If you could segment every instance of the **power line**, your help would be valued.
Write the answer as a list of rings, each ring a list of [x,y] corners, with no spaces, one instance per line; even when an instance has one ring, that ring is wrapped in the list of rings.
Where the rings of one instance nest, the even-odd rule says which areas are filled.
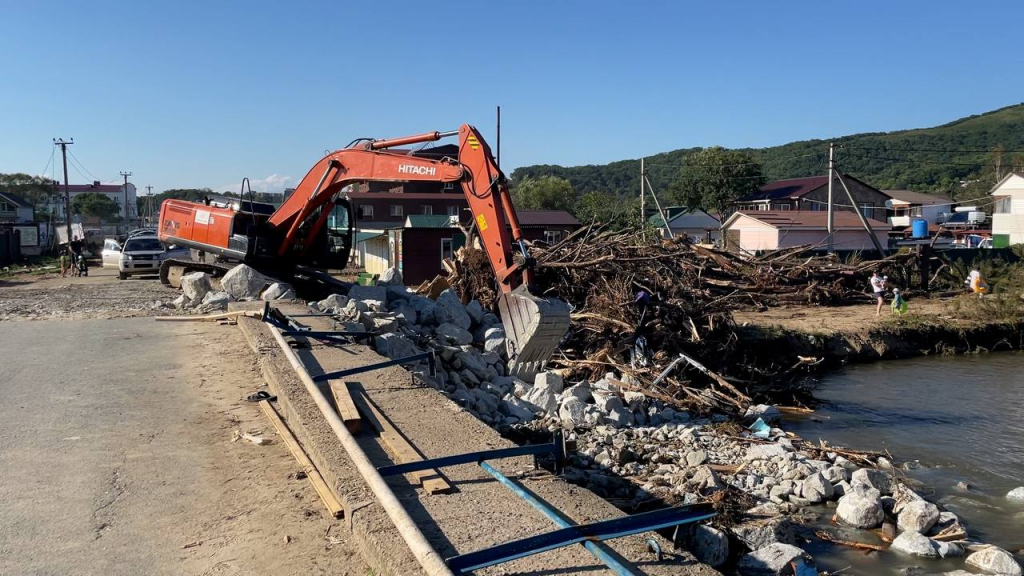
[[[969,154],[989,154],[997,152],[994,149],[982,150],[958,149],[918,148],[894,148],[872,147],[850,146],[842,145],[839,149],[850,150],[864,150],[884,152],[939,153],[956,154],[960,153]],[[1024,153],[1024,150],[1000,150],[1001,153]]]
[[[73,160],[73,164],[77,164],[83,170],[90,175],[92,181],[97,181],[101,178],[96,177],[79,161],[70,149],[68,152]],[[85,177],[84,173],[82,177]]]
[[[873,156],[868,156],[854,153],[854,157],[861,159],[875,160],[897,162],[905,162],[925,164],[957,166],[978,167],[988,167],[996,165],[992,162],[986,163],[972,163],[962,162],[936,161],[924,159],[892,158]]]

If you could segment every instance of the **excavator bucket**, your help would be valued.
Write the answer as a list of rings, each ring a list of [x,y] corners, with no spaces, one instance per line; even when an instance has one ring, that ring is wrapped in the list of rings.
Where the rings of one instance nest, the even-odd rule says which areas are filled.
[[[536,374],[542,370],[570,326],[569,304],[557,299],[547,299],[536,297],[527,290],[525,285],[521,285],[511,292],[502,294],[499,298],[498,305],[505,331],[509,358],[509,374],[532,383]]]

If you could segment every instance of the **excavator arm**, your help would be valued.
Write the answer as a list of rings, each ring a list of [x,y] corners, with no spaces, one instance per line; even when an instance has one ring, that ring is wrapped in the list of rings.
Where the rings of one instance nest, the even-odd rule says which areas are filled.
[[[345,186],[359,182],[409,182],[424,181],[460,184],[470,207],[484,249],[492,265],[502,293],[498,303],[506,333],[511,374],[530,380],[544,365],[569,327],[569,307],[559,300],[539,298],[528,291],[533,278],[531,263],[504,176],[495,163],[489,147],[474,126],[464,124],[455,132],[434,132],[387,140],[364,141],[325,156],[306,175],[289,198],[267,221],[271,227],[284,232],[277,250],[280,258],[303,254],[326,222],[329,212],[326,208]],[[459,141],[458,158],[428,159],[389,149],[393,147],[439,140],[457,134]]]

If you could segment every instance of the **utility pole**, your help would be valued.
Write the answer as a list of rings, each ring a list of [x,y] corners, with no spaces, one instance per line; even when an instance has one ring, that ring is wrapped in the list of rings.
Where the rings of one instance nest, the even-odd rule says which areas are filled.
[[[149,225],[151,224],[153,219],[152,202],[152,185],[147,185],[145,188],[147,189],[146,220],[146,224]]]
[[[72,137],[69,142],[62,139],[54,138],[53,141],[55,145],[61,146],[62,152],[64,179],[64,190],[66,229],[67,235],[67,241],[70,242],[72,238],[71,210],[67,166],[67,150],[66,146],[74,143]]]
[[[646,222],[645,209],[645,184],[644,180],[646,175],[645,170],[645,159],[642,157],[640,161],[640,198],[641,218],[641,222]]]
[[[834,169],[834,144],[830,142],[829,147],[828,176],[827,217],[828,253],[834,252],[834,202],[833,191]]]
[[[119,173],[124,177],[124,207],[125,213],[124,217],[125,229],[125,234],[129,233],[130,223],[130,214],[128,202],[128,177],[133,174],[130,172],[123,171]]]

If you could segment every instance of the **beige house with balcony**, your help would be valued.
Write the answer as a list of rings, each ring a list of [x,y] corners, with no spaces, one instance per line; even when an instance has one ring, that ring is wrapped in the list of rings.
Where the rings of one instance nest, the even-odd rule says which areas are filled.
[[[992,222],[993,248],[1003,248],[1016,244],[1024,244],[1024,173],[1018,172],[1011,172],[996,184],[990,193],[994,200]]]

